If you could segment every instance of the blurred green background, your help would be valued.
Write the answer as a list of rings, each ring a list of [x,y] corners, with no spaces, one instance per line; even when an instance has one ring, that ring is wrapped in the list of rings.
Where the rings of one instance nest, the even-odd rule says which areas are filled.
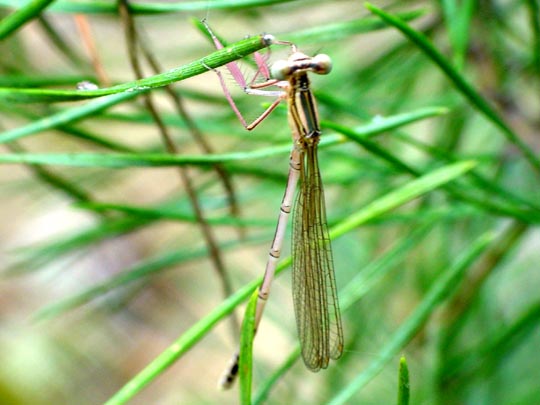
[[[84,80],[106,88],[173,69],[211,54],[215,49],[194,22],[204,18],[227,44],[264,32],[295,42],[305,54],[328,53],[334,60],[331,75],[312,78],[323,128],[320,159],[346,343],[343,357],[318,374],[308,371],[296,354],[297,341],[288,266],[275,282],[253,348],[253,400],[274,404],[303,403],[396,404],[400,356],[408,358],[411,404],[540,404],[540,373],[537,366],[540,316],[539,233],[540,113],[540,7],[537,0],[375,2],[371,10],[358,1],[270,1],[133,2],[129,10],[117,2],[33,1],[25,10],[17,1],[1,0],[0,5],[0,164],[0,234],[2,271],[0,281],[0,404],[95,404],[115,398],[113,403],[158,404],[239,403],[238,386],[223,392],[215,386],[237,345],[225,305],[231,302],[239,321],[250,289],[263,272],[286,181],[291,143],[284,104],[251,133],[244,130],[226,101],[216,75],[210,71],[165,88],[152,89],[150,98],[119,99],[106,108],[93,108],[102,98],[58,103],[63,93],[43,89],[73,90]],[[221,71],[245,119],[254,120],[268,105],[269,99],[245,95],[223,67]],[[136,378],[124,400],[114,394],[161,355],[162,363],[143,382]],[[271,62],[287,56],[288,47],[275,46],[262,52]],[[195,164],[164,162],[171,153],[196,158]],[[252,58],[239,63],[247,78],[254,75]],[[216,164],[200,163],[209,153],[217,155]],[[290,229],[282,256],[290,255]],[[175,341],[181,353],[165,352]],[[242,289],[230,302],[224,296]],[[46,94],[49,102],[32,102]],[[124,159],[120,170],[113,156]]]

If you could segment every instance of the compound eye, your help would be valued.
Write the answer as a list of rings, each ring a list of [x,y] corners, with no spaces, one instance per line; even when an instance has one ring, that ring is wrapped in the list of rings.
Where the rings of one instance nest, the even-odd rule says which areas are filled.
[[[329,74],[332,69],[332,61],[330,57],[328,55],[324,54],[320,54],[315,56],[312,58],[312,69],[315,73],[322,74]]]
[[[270,71],[271,75],[274,79],[281,80],[287,80],[287,79],[290,75],[292,71],[292,70],[291,66],[289,62],[285,60],[279,60],[272,64]]]

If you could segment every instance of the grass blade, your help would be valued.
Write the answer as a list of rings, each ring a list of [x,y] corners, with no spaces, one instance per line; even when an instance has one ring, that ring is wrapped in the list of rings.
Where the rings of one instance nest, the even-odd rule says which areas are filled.
[[[518,148],[536,171],[540,173],[540,161],[532,149],[522,141],[516,133],[510,128],[496,111],[466,80],[446,59],[431,43],[423,34],[415,30],[409,26],[402,20],[384,11],[367,2],[365,7],[389,24],[400,30],[404,34],[428,56],[433,62],[437,64],[460,93],[489,120],[497,126],[501,130],[508,140]]]
[[[130,12],[134,14],[147,14],[168,13],[194,11],[204,11],[212,9],[216,10],[221,9],[243,9],[251,7],[255,7],[270,6],[282,3],[291,2],[294,0],[213,0],[212,2],[200,1],[190,1],[173,3],[156,1],[152,2],[137,2],[130,5]],[[86,2],[63,0],[54,5],[50,9],[51,11],[69,13],[100,14],[118,14],[118,8],[116,4],[109,1],[97,0]],[[12,7],[20,7],[20,0],[1,0],[0,5]]]
[[[136,166],[163,166],[183,164],[207,164],[227,162],[238,160],[255,159],[273,156],[277,154],[288,154],[290,150],[290,144],[268,148],[258,151],[233,153],[225,155],[179,156],[174,156],[163,154],[100,154],[96,153],[42,154],[0,154],[0,163],[16,163],[75,166],[82,167],[101,167],[122,168]],[[33,122],[29,125],[0,133],[0,143],[8,142],[69,123],[97,113],[126,100],[135,97],[135,94],[124,93],[116,95],[109,96],[99,100],[92,101],[81,107],[76,107]],[[406,113],[375,119],[369,123],[355,129],[354,133],[360,136],[372,136],[390,130],[427,118],[447,113],[447,109],[439,107],[429,107]],[[343,140],[339,137],[326,135],[321,142],[321,147],[332,145]],[[324,120],[321,125],[326,128],[342,131],[342,126]]]
[[[409,372],[407,363],[406,359],[403,355],[400,360],[399,366],[398,387],[398,392],[397,405],[408,405],[409,403],[410,393]]]
[[[387,25],[383,23],[378,19],[374,18],[365,17],[360,19],[350,21],[324,25],[284,34],[280,35],[290,41],[305,44],[327,42],[342,39],[357,34],[374,31],[387,28]],[[405,21],[412,21],[424,15],[426,11],[420,10],[415,10],[397,14]]]
[[[149,90],[165,86],[206,72],[242,58],[268,46],[261,34],[236,42],[205,57],[180,67],[155,75],[147,77],[143,79],[125,83],[111,87],[93,90],[61,90],[22,88],[0,88],[0,100],[25,103],[36,102],[54,102],[83,100],[98,97],[108,96],[120,93],[132,93],[133,97]]]
[[[259,291],[258,287],[252,294],[245,311],[245,315],[243,320],[240,341],[239,369],[240,387],[240,403],[246,405],[251,404],[252,378],[253,347],[253,343],[255,332],[255,315]]]
[[[444,0],[441,2],[445,15],[445,21],[448,27],[449,35],[453,50],[454,63],[460,71],[462,69],[468,47],[469,37],[469,31],[474,9],[476,4],[476,0],[467,0],[463,1],[458,5],[456,0]]]
[[[492,232],[488,232],[477,239],[463,255],[457,259],[453,265],[441,273],[421,302],[410,316],[400,327],[380,352],[376,360],[371,363],[366,370],[361,373],[336,396],[329,404],[338,405],[347,403],[357,391],[362,388],[383,369],[386,364],[407,344],[427,321],[436,308],[456,290],[465,272],[470,266],[485,250],[496,237]]]
[[[410,182],[367,205],[364,209],[352,215],[330,230],[330,237],[333,238],[340,236],[370,219],[376,217],[397,207],[447,183],[461,176],[474,167],[477,163],[470,161],[465,161],[443,167]]]
[[[0,21],[0,40],[4,39],[15,32],[26,23],[32,20],[37,16],[55,0],[32,0],[11,14]]]

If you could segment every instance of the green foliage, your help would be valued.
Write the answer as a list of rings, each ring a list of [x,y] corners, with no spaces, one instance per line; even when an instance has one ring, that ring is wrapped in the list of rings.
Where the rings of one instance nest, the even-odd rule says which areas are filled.
[[[240,402],[242,404],[251,404],[252,388],[252,375],[253,353],[253,343],[255,332],[255,319],[256,309],[259,293],[258,287],[252,294],[247,306],[242,324],[240,340],[239,367]]]
[[[399,374],[398,383],[399,381],[398,390],[398,396],[397,405],[408,405],[410,397],[410,386],[408,366],[405,357],[401,357],[399,365]]]
[[[2,212],[0,231],[7,247],[0,282],[3,311],[0,321],[0,403],[207,403],[238,403],[262,403],[395,403],[444,403],[534,404],[540,376],[534,360],[540,342],[536,226],[540,221],[538,127],[540,76],[540,19],[537,2],[450,0],[385,7],[351,1],[329,2],[266,0],[175,2],[137,2],[119,9],[125,1],[0,1],[0,156]],[[285,109],[278,107],[252,134],[245,131],[230,108],[212,69],[220,69],[243,116],[252,121],[268,104],[235,88],[223,65],[237,60],[248,77],[253,74],[253,52],[260,51],[271,61],[286,57],[290,48],[274,44],[267,52],[261,31],[292,42],[305,54],[327,53],[335,65],[330,75],[312,78],[323,131],[319,152],[345,337],[344,355],[315,375],[302,365],[295,329],[288,272],[291,261],[288,236],[261,324],[253,341],[253,315],[247,316],[241,334],[234,314],[254,314],[255,298],[244,312],[243,305],[260,285],[285,185],[291,144]],[[239,384],[229,392],[217,391],[215,384],[237,346],[240,334],[243,350]],[[88,19],[99,56],[111,83],[91,66],[83,39],[73,24],[74,12]],[[191,21],[205,18],[229,46],[218,51]],[[99,83],[99,88],[76,89],[80,81]]]

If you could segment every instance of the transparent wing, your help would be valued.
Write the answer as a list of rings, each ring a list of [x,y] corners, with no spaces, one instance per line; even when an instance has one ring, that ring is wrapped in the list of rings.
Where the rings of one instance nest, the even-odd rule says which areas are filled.
[[[324,196],[317,158],[317,145],[308,143],[301,156],[300,189],[295,203],[293,223],[293,298],[298,332],[302,350],[303,359],[307,367],[314,371],[327,367],[330,359],[336,359],[341,356],[343,348],[343,335],[336,288],[331,247],[327,229]]]

